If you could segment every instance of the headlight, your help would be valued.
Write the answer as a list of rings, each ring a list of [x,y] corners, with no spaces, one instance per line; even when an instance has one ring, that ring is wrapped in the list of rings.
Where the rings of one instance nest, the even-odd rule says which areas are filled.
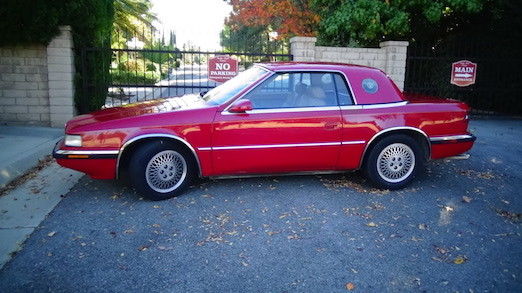
[[[81,147],[82,145],[82,139],[80,135],[65,135],[65,145],[71,147]]]

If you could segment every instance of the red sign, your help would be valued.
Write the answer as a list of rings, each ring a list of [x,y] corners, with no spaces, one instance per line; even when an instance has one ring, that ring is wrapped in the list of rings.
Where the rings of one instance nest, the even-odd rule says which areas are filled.
[[[463,87],[471,85],[475,83],[477,67],[477,64],[466,60],[462,60],[451,64],[452,66],[451,79],[451,83],[458,86]]]
[[[225,55],[218,55],[208,60],[208,79],[218,82],[224,82],[234,77],[238,74],[238,62],[237,60]]]

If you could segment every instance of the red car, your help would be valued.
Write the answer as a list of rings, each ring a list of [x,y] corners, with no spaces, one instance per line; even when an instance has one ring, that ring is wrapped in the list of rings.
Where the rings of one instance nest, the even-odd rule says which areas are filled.
[[[67,123],[65,138],[56,145],[53,154],[60,165],[83,172],[96,179],[110,179],[127,176],[138,191],[148,198],[154,200],[166,199],[179,194],[197,177],[241,176],[259,174],[343,172],[349,170],[361,169],[378,188],[397,189],[409,184],[427,160],[453,156],[466,152],[472,147],[475,137],[468,132],[468,105],[459,101],[403,94],[384,72],[368,67],[330,63],[286,63],[258,64],[205,94],[148,101],[102,110],[76,117]]]

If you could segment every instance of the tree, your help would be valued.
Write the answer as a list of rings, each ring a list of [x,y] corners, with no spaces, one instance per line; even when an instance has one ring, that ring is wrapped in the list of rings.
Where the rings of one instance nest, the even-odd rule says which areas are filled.
[[[307,36],[311,36],[315,35],[315,29],[319,19],[318,15],[309,9],[309,0],[229,0],[228,2],[232,5],[233,10],[227,22],[234,31],[238,26],[257,27],[266,27],[277,32],[279,38],[287,38],[294,35]]]
[[[151,12],[152,5],[149,0],[114,0],[114,30],[115,34],[113,37],[113,42],[121,43],[133,37],[140,36],[140,39],[145,42],[151,42],[153,37],[153,22],[157,20],[155,14]]]
[[[381,41],[389,39],[400,40],[407,40],[420,39],[433,40],[442,37],[460,29],[468,23],[476,15],[485,10],[494,10],[502,0],[419,0],[415,1],[397,0],[311,0],[312,8],[321,16],[321,20],[318,31],[319,43],[328,45],[343,46],[349,45],[376,46]]]

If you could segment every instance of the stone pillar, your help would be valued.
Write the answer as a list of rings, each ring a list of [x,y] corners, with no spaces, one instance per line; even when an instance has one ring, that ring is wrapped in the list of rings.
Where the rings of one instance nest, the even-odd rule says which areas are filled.
[[[47,47],[47,62],[50,115],[50,125],[53,127],[63,127],[65,123],[75,115],[74,100],[74,62],[73,43],[70,26],[61,26],[59,35],[53,39]]]
[[[290,40],[291,49],[291,53],[294,61],[315,61],[315,44],[317,39],[314,37],[292,37]]]
[[[385,42],[381,42],[380,45],[381,49],[385,51],[386,57],[386,61],[384,70],[402,91],[404,87],[406,64],[407,52],[407,48],[409,44],[407,41],[387,41]]]

